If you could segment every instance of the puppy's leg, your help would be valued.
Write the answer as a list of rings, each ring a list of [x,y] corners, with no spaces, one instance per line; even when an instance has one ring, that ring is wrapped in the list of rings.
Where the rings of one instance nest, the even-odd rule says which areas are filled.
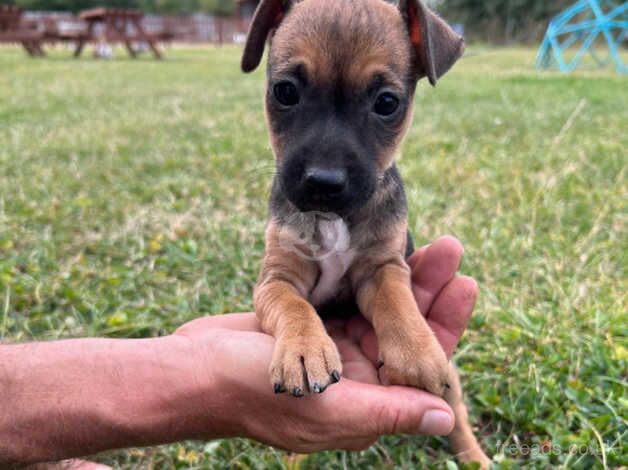
[[[463,463],[478,462],[482,470],[486,470],[490,467],[491,461],[482,450],[471,428],[466,405],[464,401],[458,372],[453,362],[450,362],[450,371],[449,375],[450,381],[450,387],[446,392],[444,397],[453,409],[455,416],[455,426],[449,437],[452,448],[458,460]]]
[[[330,384],[339,380],[342,368],[339,354],[335,345],[328,335],[322,322],[314,308],[305,299],[314,286],[318,275],[318,269],[316,263],[295,253],[286,251],[279,242],[279,230],[271,223],[267,231],[266,252],[260,277],[254,293],[255,310],[263,331],[275,337],[276,343],[270,370],[271,382],[276,393],[287,390],[293,395],[299,397],[309,392],[320,393]]]
[[[411,289],[410,269],[399,254],[381,265],[381,260],[371,259],[370,265],[376,267],[369,269],[362,262],[358,272],[354,272],[352,278],[355,282],[356,299],[361,312],[372,324],[378,340],[380,360],[383,364],[380,370],[380,379],[385,383],[414,386],[441,396],[448,382],[448,373],[449,369],[446,355],[426,321],[419,311]]]

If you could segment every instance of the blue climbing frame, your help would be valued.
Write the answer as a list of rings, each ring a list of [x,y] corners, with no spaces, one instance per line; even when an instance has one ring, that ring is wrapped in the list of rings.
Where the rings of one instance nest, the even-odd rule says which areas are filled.
[[[628,66],[622,63],[619,53],[620,43],[628,38],[628,1],[623,3],[610,0],[581,0],[576,3],[551,20],[537,56],[536,65],[538,69],[544,69],[556,67],[562,72],[570,72],[576,69],[584,55],[588,52],[599,66],[605,66],[612,60],[615,64],[617,71],[621,73],[628,73]],[[603,60],[598,57],[593,47],[595,41],[601,34],[609,49],[609,56]],[[565,58],[565,51],[579,41],[583,43],[570,61]]]

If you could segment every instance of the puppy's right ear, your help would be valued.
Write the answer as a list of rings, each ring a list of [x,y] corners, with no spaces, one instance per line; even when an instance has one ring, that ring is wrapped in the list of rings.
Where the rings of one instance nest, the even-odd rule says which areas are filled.
[[[259,64],[263,55],[264,47],[270,31],[274,29],[279,25],[290,6],[290,0],[262,0],[259,4],[255,12],[247,37],[241,62],[241,69],[246,73],[253,71]]]

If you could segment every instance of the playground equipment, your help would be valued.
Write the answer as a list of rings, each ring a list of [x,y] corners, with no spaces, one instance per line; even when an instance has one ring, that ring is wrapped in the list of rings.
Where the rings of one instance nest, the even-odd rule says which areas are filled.
[[[628,66],[622,63],[619,52],[622,42],[628,39],[628,1],[623,3],[611,0],[580,0],[551,20],[537,56],[536,64],[538,69],[544,69],[556,67],[562,72],[570,72],[577,68],[586,53],[590,54],[594,61],[600,66],[604,66],[613,61],[619,73],[628,73]],[[595,49],[595,42],[600,36],[607,44],[610,54],[605,58],[600,58]],[[568,56],[570,47],[581,42],[580,47],[572,58]]]

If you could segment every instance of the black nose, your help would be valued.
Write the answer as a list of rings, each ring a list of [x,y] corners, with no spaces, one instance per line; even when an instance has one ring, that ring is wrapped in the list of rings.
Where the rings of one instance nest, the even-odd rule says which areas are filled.
[[[306,170],[305,177],[305,183],[307,188],[322,194],[333,195],[337,195],[343,191],[347,183],[347,175],[345,169],[326,169],[313,167]]]

